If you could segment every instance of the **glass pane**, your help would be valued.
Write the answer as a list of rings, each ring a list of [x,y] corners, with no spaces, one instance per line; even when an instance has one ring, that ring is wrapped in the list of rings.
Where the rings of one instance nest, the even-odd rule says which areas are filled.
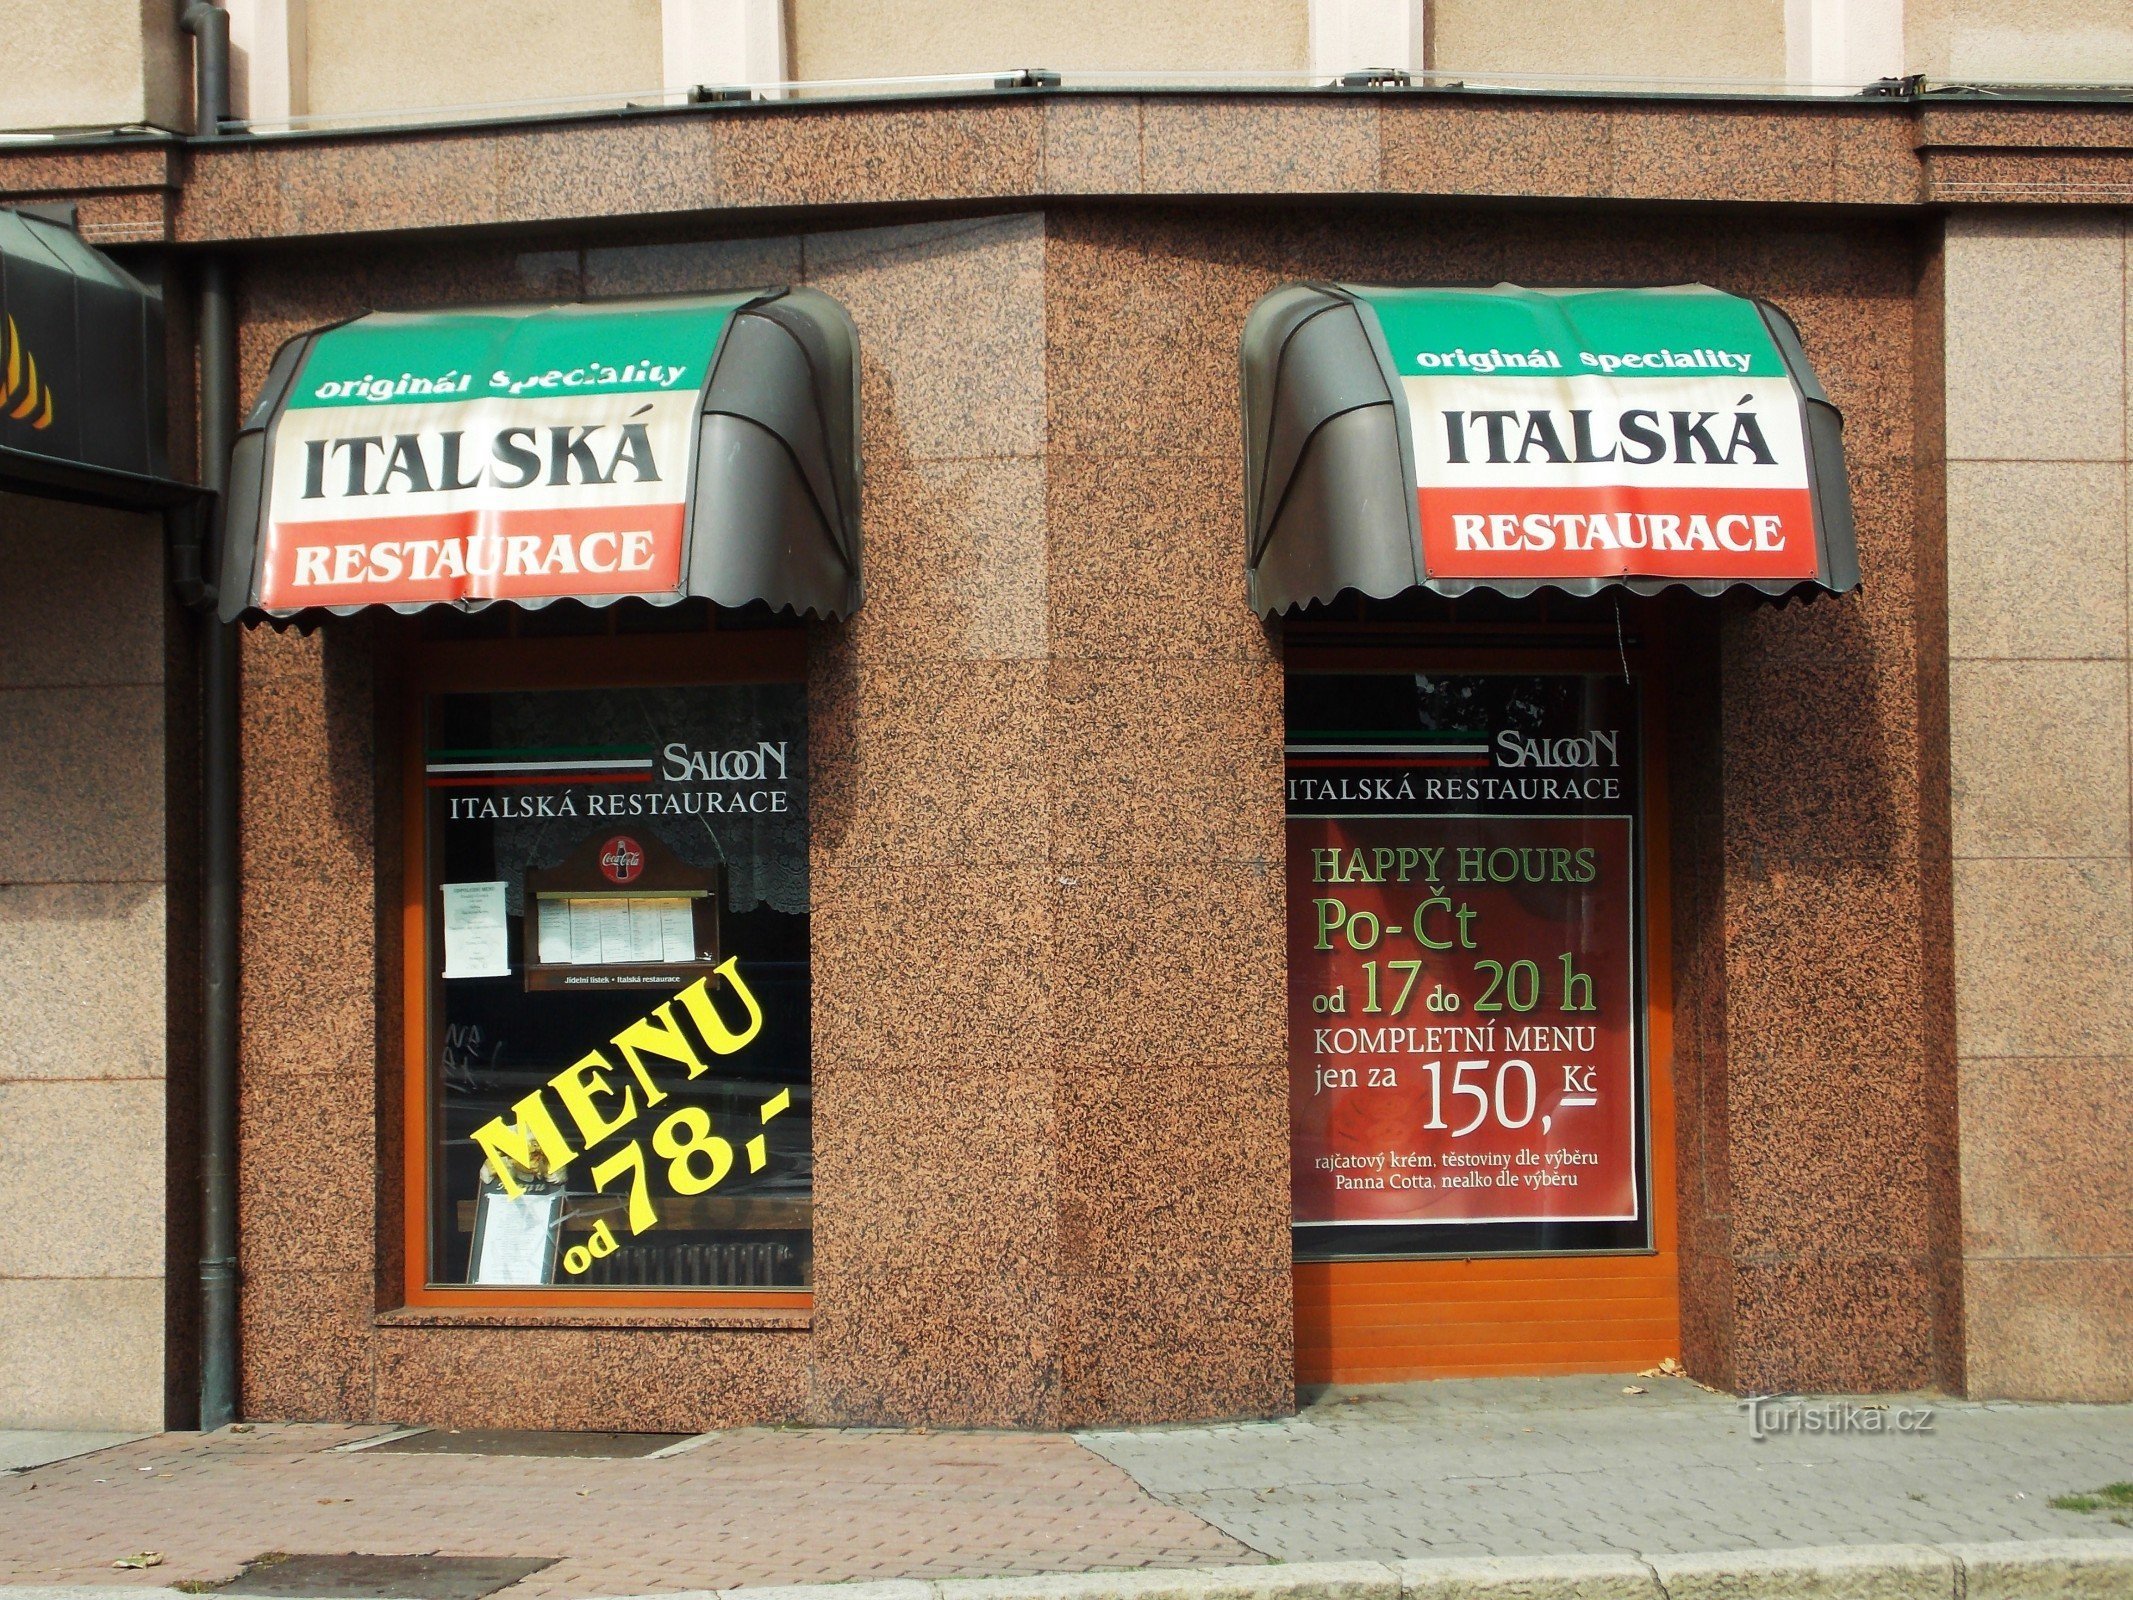
[[[805,689],[786,683],[683,688],[454,694],[430,702],[425,751],[430,937],[430,1281],[438,1285],[795,1289],[811,1284],[810,998]]]
[[[1560,674],[1328,674],[1290,678],[1287,749],[1292,1191],[1296,1254],[1305,1258],[1638,1249],[1649,1245],[1644,1076],[1639,733],[1634,688],[1616,676]]]

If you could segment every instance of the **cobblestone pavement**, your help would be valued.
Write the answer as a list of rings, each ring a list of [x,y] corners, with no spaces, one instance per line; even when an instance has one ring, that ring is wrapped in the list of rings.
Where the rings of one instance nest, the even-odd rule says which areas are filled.
[[[2126,1522],[2051,1508],[2050,1497],[2133,1479],[2133,1407],[1888,1400],[1885,1422],[1902,1406],[1931,1406],[1930,1432],[1781,1433],[1756,1441],[1740,1401],[1674,1379],[1618,1377],[1439,1383],[1329,1392],[1286,1422],[1087,1433],[1080,1440],[1172,1505],[1198,1514],[1255,1550],[1284,1561],[1625,1551],[1645,1554],[1853,1544],[2133,1536]],[[1771,1425],[1809,1413],[1766,1402]],[[1845,1403],[1804,1401],[1824,1415]]]
[[[0,1584],[165,1584],[232,1577],[244,1562],[268,1552],[549,1556],[558,1563],[503,1591],[508,1600],[542,1600],[756,1584],[1222,1564],[1260,1559],[1224,1534],[1142,1492],[1125,1474],[1061,1435],[739,1429],[662,1459],[606,1460],[401,1454],[336,1449],[383,1429],[263,1425],[246,1434],[170,1435],[0,1477]],[[112,1561],[146,1550],[163,1556],[153,1569],[115,1572]]]

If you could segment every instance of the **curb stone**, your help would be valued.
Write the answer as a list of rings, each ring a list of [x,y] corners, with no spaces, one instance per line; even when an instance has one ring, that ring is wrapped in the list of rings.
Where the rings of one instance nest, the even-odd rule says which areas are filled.
[[[2093,1538],[1947,1546],[1948,1553],[1960,1563],[1965,1579],[1964,1600],[2120,1600],[2133,1595],[2133,1541]]]
[[[1921,1544],[1651,1556],[1650,1564],[1666,1600],[1745,1600],[1765,1596],[1804,1600],[1948,1600],[1957,1595],[1957,1563],[1948,1552]],[[2123,1570],[2133,1580],[2133,1560]]]
[[[1094,1600],[1095,1592],[1110,1600],[1401,1600],[1402,1582],[1394,1568],[1375,1561],[1269,1564],[1196,1569],[1148,1569],[1102,1574],[1053,1574],[1008,1578],[944,1580],[937,1585],[940,1600]],[[1092,1578],[1102,1584],[1099,1591],[1091,1591]]]
[[[1239,1565],[1194,1569],[1148,1569],[983,1579],[899,1580],[688,1591],[611,1600],[2133,1600],[2133,1539],[2063,1539],[1980,1544],[1859,1546],[1641,1556],[1628,1553]],[[173,1588],[145,1585],[0,1585],[0,1600],[196,1600]]]
[[[1406,1600],[1465,1600],[1482,1595],[1492,1600],[1666,1600],[1649,1563],[1633,1554],[1411,1559],[1395,1564]]]
[[[614,1600],[2133,1600],[2133,1540],[2069,1539],[1938,1546],[1919,1544],[1637,1555],[1629,1553],[1241,1565],[1195,1569],[1114,1571],[929,1582],[911,1580],[783,1587],[763,1586]],[[4,1590],[0,1600],[90,1600],[91,1591]],[[132,1589],[122,1600],[145,1600],[156,1591]]]

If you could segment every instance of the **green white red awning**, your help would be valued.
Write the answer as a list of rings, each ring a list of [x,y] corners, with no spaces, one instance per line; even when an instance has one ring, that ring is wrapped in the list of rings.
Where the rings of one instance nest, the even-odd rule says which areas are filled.
[[[1378,599],[1419,588],[1456,596],[1478,587],[1518,596],[1545,586],[1585,595],[1612,584],[1646,592],[1677,584],[1710,593],[1740,584],[1768,593],[1856,587],[1858,570],[1839,416],[1815,379],[1791,322],[1772,306],[1698,285],[1642,289],[1386,288],[1298,283],[1265,297],[1247,322],[1243,353],[1250,575],[1255,607],[1269,615],[1354,593]]]
[[[281,351],[235,449],[222,561],[224,617],[511,603],[535,608],[563,598],[598,605],[629,596],[663,604],[689,597],[824,616],[848,614],[859,601],[859,479],[856,333],[840,305],[819,291],[794,291],[419,313],[376,313],[301,336]]]

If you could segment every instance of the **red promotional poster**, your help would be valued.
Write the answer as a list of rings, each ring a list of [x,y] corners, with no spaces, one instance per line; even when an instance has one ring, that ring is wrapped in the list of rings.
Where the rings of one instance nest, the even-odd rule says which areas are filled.
[[[1445,817],[1293,818],[1289,825],[1290,1022],[1299,1070],[1292,1077],[1292,1186],[1297,1224],[1620,1221],[1638,1217],[1630,819],[1626,817]]]
[[[1298,1259],[1648,1250],[1640,723],[1636,685],[1622,673],[1332,673],[1291,675],[1287,711],[1287,917],[1292,1217]]]

